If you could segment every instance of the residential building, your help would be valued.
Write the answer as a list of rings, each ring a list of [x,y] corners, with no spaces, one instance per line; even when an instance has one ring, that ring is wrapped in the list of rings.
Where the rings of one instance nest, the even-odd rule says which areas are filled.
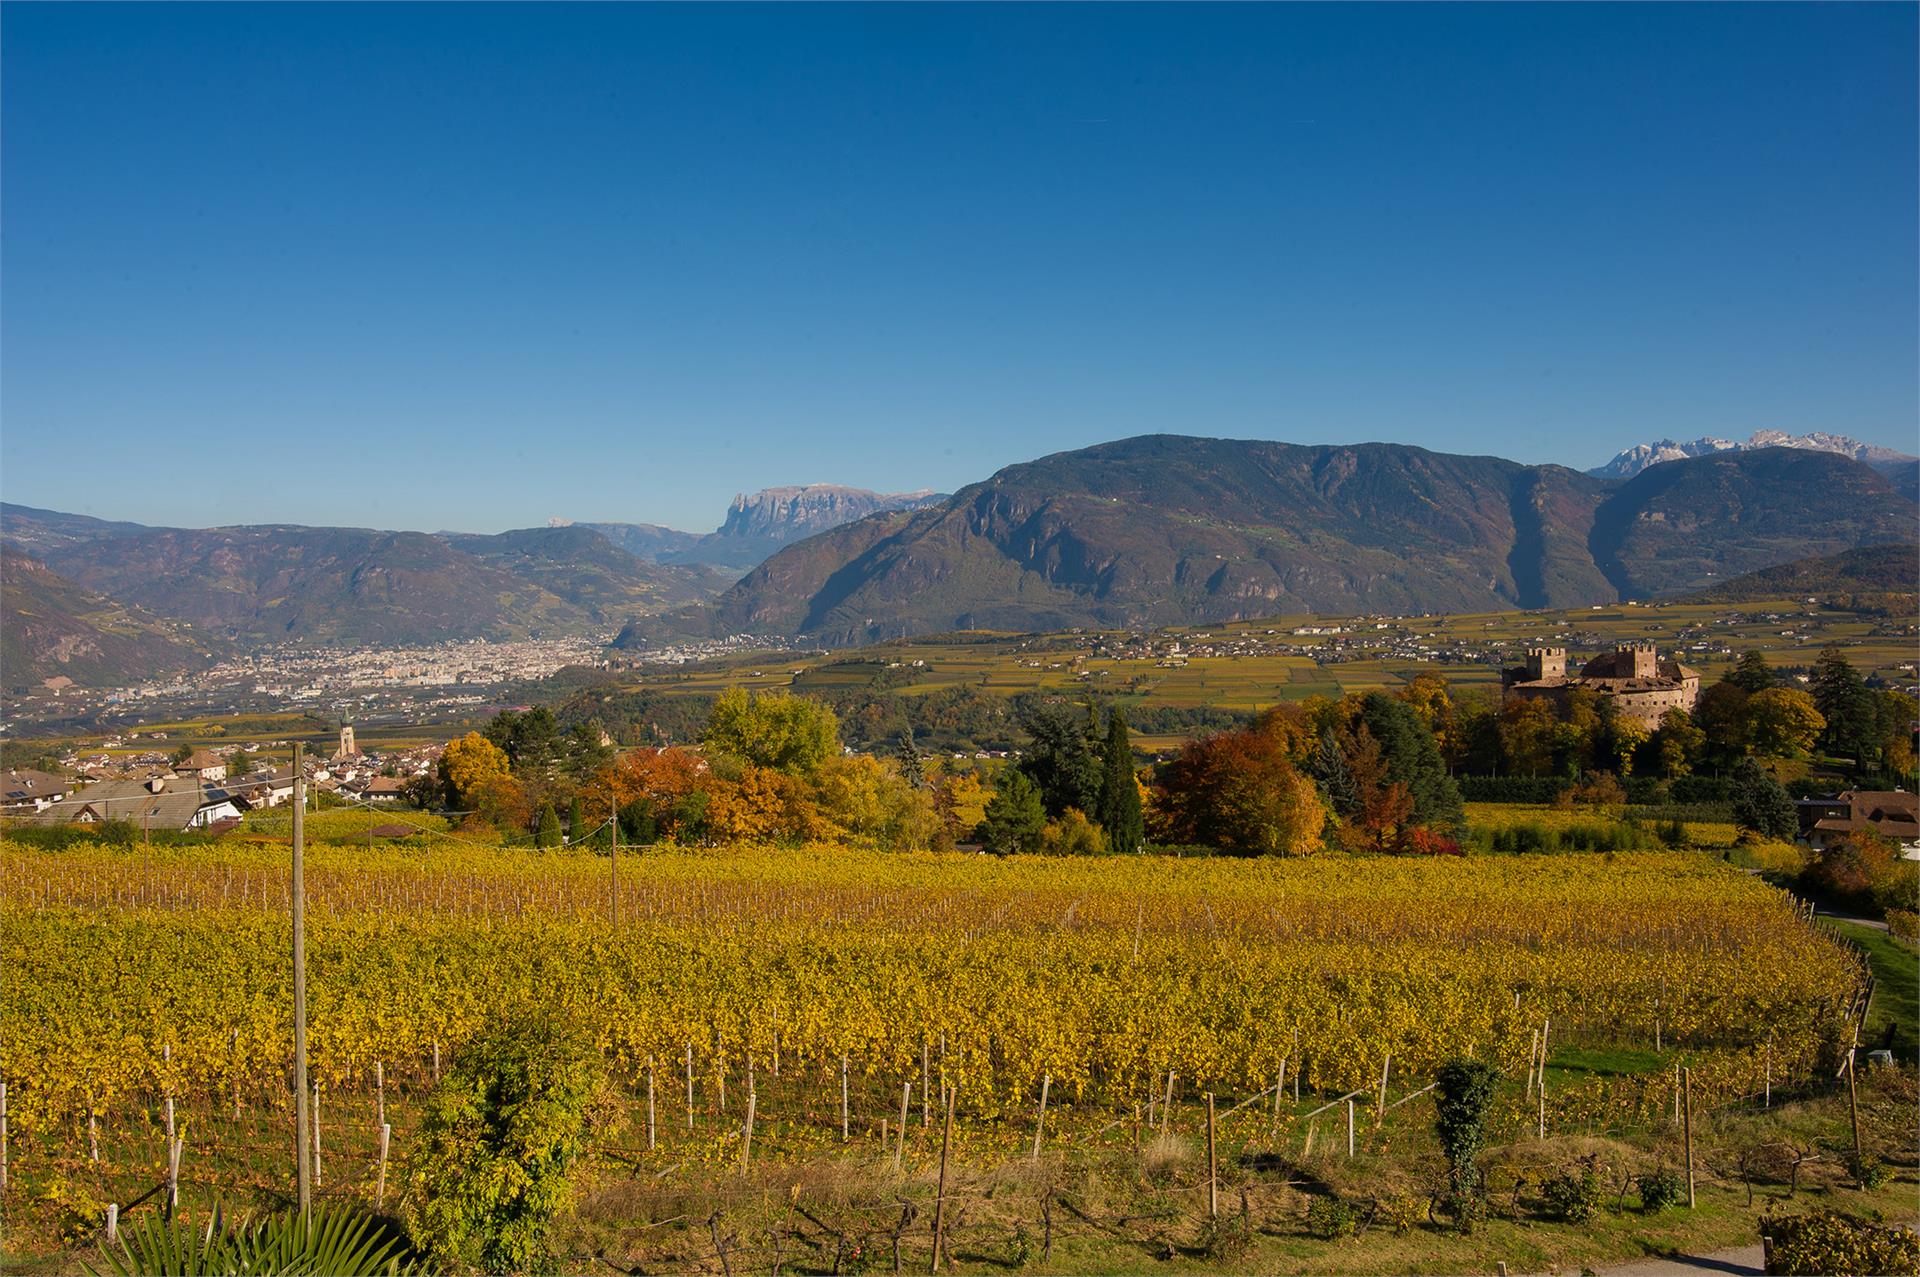
[[[53,825],[73,823],[91,824],[122,820],[144,828],[174,831],[205,828],[225,820],[238,820],[243,811],[227,792],[186,777],[154,777],[99,782],[52,804],[34,816],[35,823]]]
[[[1803,838],[1816,850],[1854,833],[1870,833],[1894,842],[1906,853],[1920,854],[1920,795],[1901,790],[1885,791],[1848,790],[1831,799],[1807,799],[1795,804],[1800,815]]]
[[[64,776],[35,769],[17,769],[6,772],[4,784],[0,784],[0,810],[10,814],[39,812],[73,791],[76,783]]]

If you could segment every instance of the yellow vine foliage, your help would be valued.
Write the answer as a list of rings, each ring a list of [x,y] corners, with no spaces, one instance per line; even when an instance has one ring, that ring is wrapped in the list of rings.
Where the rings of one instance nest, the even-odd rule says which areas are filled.
[[[615,1066],[636,1077],[650,1057],[673,1070],[690,1045],[701,1069],[753,1059],[850,1060],[869,1076],[917,1080],[923,1043],[945,1042],[945,1075],[981,1113],[1028,1096],[1043,1071],[1059,1093],[1130,1106],[1171,1069],[1186,1087],[1243,1093],[1269,1085],[1283,1062],[1311,1088],[1372,1086],[1389,1054],[1395,1078],[1424,1078],[1448,1058],[1472,1053],[1521,1076],[1535,1028],[1550,1019],[1555,1042],[1653,1043],[1654,1024],[1693,1061],[1696,1095],[1756,1090],[1763,1049],[1776,1087],[1834,1065],[1865,978],[1857,958],[1806,923],[1786,896],[1735,870],[1685,853],[1553,857],[1236,859],[994,857],[813,848],[605,855],[492,850],[441,836],[423,848],[313,847],[308,859],[311,1061],[328,1088],[367,1086],[374,1065],[419,1071],[437,1043],[450,1053],[501,1007],[530,1005],[593,1027]],[[94,1106],[131,1105],[160,1088],[219,1095],[283,1085],[291,1041],[286,847],[254,843],[143,852],[84,846],[51,852],[0,841],[0,941],[12,961],[0,993],[0,1072],[10,1083],[13,1130],[30,1137]],[[1669,1100],[1664,1073],[1553,1096],[1556,1112],[1658,1113]]]

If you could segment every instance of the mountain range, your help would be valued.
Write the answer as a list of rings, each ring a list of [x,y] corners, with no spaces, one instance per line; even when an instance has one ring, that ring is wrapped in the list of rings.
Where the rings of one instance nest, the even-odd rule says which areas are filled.
[[[1156,626],[1308,613],[1427,612],[1575,606],[1694,593],[1745,573],[1859,547],[1911,543],[1920,509],[1875,465],[1815,447],[1730,448],[1652,465],[1626,479],[1384,443],[1328,447],[1152,434],[1011,465],[953,495],[883,494],[813,484],[736,498],[719,530],[700,536],[642,524],[576,523],[483,535],[270,525],[199,529],[152,527],[0,504],[8,689],[62,674],[84,683],[129,682],[211,661],[218,652],[266,643],[376,645],[620,631],[621,646],[748,633],[839,646],[926,632]],[[1879,559],[1853,565],[1870,577]]]
[[[555,518],[552,524],[590,527],[604,534],[612,543],[648,561],[665,564],[698,564],[744,572],[787,544],[876,513],[899,509],[916,509],[946,498],[927,490],[907,493],[881,493],[829,483],[775,487],[735,496],[720,527],[714,533],[690,533],[653,524],[592,522],[581,524]]]
[[[1776,430],[1757,430],[1745,442],[1708,436],[1684,443],[1669,439],[1634,446],[1617,454],[1610,462],[1587,472],[1602,478],[1627,479],[1656,464],[1725,452],[1773,448],[1790,448],[1835,453],[1872,466],[1885,474],[1909,499],[1920,500],[1915,481],[1920,479],[1920,458],[1878,445],[1865,443],[1847,436],[1823,432],[1795,435]]]
[[[79,587],[11,544],[0,545],[0,674],[9,693],[63,677],[79,685],[97,686],[123,684],[132,673],[151,679],[182,673],[211,664],[225,646],[196,634],[190,625],[162,618]]]
[[[1920,546],[1910,542],[1861,547],[1834,554],[1801,559],[1755,571],[1709,587],[1690,598],[1705,602],[1746,602],[1804,597],[1847,598],[1865,604],[1884,597],[1890,609],[1904,596],[1905,612],[1911,616],[1915,594],[1920,592]]]
[[[637,614],[706,598],[726,582],[705,569],[652,564],[614,546],[603,535],[586,528],[542,528],[484,536],[276,525],[199,529],[159,528],[108,522],[9,504],[0,507],[0,531],[19,562],[36,564],[41,584],[99,596],[193,626],[210,641],[399,644],[458,638],[510,639],[615,626]],[[10,573],[6,621],[15,617]]]
[[[1792,448],[1739,449],[1658,464],[1625,481],[1489,457],[1455,456],[1402,445],[1319,446],[1153,435],[1067,452],[1008,467],[932,507],[873,515],[786,547],[710,603],[635,620],[618,641],[632,647],[681,636],[753,633],[838,645],[946,630],[1150,626],[1304,613],[1426,612],[1572,606],[1664,596],[1805,556],[1910,539],[1920,510],[1873,467],[1832,452]]]
[[[162,528],[9,504],[0,505],[0,530],[7,552],[0,579],[0,626],[5,632],[4,686],[17,690],[61,677],[92,686],[133,682],[201,667],[236,647],[287,641],[327,645],[391,645],[474,638],[507,639],[610,631],[639,616],[710,598],[767,555],[798,538],[869,514],[937,499],[930,493],[884,494],[834,485],[801,485],[736,496],[717,532],[694,535],[654,525],[552,521],[552,526],[487,535],[274,525],[198,529]]]

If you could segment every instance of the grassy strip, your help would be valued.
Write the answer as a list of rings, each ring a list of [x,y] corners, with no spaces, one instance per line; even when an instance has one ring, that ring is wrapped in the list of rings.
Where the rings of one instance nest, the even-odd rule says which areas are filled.
[[[1899,1057],[1911,1063],[1916,1053],[1916,1025],[1920,1025],[1920,957],[1884,930],[1853,922],[1830,920],[1838,932],[1864,947],[1875,977],[1874,992],[1862,1031],[1864,1043],[1875,1048],[1889,1046]]]

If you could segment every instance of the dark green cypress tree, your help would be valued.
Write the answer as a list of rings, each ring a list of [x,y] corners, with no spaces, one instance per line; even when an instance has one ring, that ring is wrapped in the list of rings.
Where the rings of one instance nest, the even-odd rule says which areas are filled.
[[[570,805],[567,835],[569,840],[576,845],[585,837],[587,831],[584,804],[581,796],[575,795],[572,799]]]
[[[903,778],[914,788],[924,788],[928,782],[926,758],[917,745],[912,732],[908,730],[901,733],[897,750],[897,757]]]
[[[1117,708],[1110,714],[1102,755],[1102,774],[1098,805],[1098,818],[1107,835],[1110,849],[1115,852],[1132,854],[1139,851],[1144,843],[1144,822],[1133,764],[1129,734],[1124,716]]]
[[[536,846],[542,848],[552,848],[559,847],[562,841],[561,826],[556,810],[551,802],[544,802],[539,813],[535,839]]]

